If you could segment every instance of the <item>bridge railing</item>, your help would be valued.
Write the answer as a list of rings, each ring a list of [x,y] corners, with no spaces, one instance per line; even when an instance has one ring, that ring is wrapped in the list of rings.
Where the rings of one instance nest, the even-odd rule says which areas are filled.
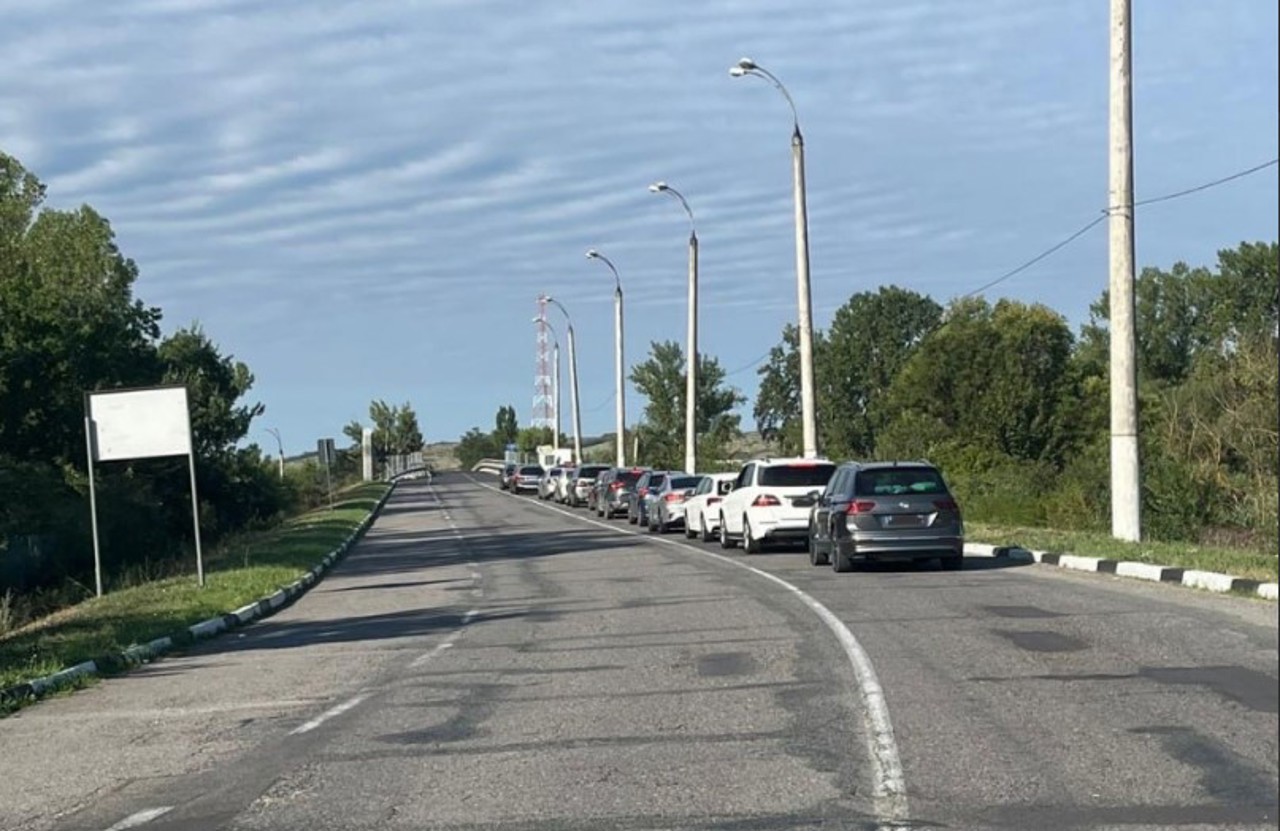
[[[472,472],[479,472],[490,473],[494,475],[500,475],[506,463],[501,459],[497,459],[485,458],[478,461],[471,468]]]

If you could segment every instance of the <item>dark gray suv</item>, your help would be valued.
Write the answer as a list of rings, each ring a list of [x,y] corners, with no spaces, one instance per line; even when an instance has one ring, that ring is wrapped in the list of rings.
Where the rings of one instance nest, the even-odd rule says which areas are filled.
[[[857,561],[909,561],[938,559],[946,570],[960,570],[963,565],[964,535],[961,511],[938,469],[927,461],[847,462],[839,466],[811,508],[808,538],[809,557],[812,565],[831,564],[835,572],[848,572]]]

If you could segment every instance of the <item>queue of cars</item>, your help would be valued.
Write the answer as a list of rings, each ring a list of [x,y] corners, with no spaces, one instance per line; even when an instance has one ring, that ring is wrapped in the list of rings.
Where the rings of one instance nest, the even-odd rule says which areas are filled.
[[[592,511],[600,518],[622,517],[654,534],[682,530],[687,538],[717,543],[726,550],[740,546],[753,555],[776,543],[803,543],[812,566],[830,565],[835,572],[850,572],[858,562],[938,560],[949,571],[963,567],[964,534],[962,513],[939,470],[927,461],[837,462],[820,458],[764,458],[749,460],[735,473],[694,474],[639,466],[626,468],[588,464],[576,468],[507,464],[501,476],[501,488],[517,493],[532,492],[542,499]]]

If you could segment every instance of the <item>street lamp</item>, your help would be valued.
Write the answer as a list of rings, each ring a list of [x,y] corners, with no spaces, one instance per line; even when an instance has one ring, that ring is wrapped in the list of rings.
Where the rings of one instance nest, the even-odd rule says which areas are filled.
[[[793,99],[777,77],[748,58],[742,58],[729,71],[732,77],[756,76],[767,79],[781,92],[790,107],[793,117],[792,152],[798,308],[798,324],[803,442],[803,453],[806,458],[817,457],[817,438],[814,385],[812,318],[804,162],[804,144]]]
[[[280,431],[276,428],[266,428],[267,432],[273,435],[277,442],[278,446],[278,461],[279,479],[284,480],[284,473],[285,461]]]
[[[625,467],[625,420],[623,336],[623,293],[617,269],[609,259],[594,249],[589,249],[585,255],[590,259],[597,259],[605,263],[615,278],[615,369],[616,423],[617,438],[616,443],[616,467]]]
[[[545,317],[534,317],[531,322],[546,326],[553,336],[553,358],[555,367],[552,390],[555,418],[553,430],[553,449],[556,459],[556,464],[559,464],[560,437],[561,427],[560,392],[560,381],[561,373],[560,350],[558,335],[555,329]]]
[[[690,221],[689,254],[688,299],[686,373],[686,398],[685,469],[688,473],[696,473],[697,397],[698,351],[697,344],[698,245],[693,212],[684,196],[680,192],[663,181],[658,181],[648,187],[652,193],[667,193],[678,199]]]
[[[583,464],[580,424],[580,402],[578,376],[576,356],[576,345],[574,328],[568,312],[560,302],[551,296],[543,295],[542,299],[547,303],[554,305],[564,315],[567,325],[567,333],[569,352],[571,383],[571,397],[575,463],[579,465]],[[557,433],[558,431],[559,408],[557,404]],[[557,378],[560,373],[557,368]]]

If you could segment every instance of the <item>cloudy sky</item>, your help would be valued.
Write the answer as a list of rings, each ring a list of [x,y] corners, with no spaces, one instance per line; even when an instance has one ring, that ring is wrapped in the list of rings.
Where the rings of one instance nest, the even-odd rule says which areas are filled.
[[[752,395],[757,362],[796,314],[789,157],[790,118],[784,101],[766,82],[726,74],[738,57],[750,56],[789,86],[806,136],[814,306],[819,327],[852,293],[894,282],[945,301],[979,287],[1089,222],[1106,205],[1107,0],[703,0],[525,0],[0,0],[0,146],[47,182],[52,208],[90,203],[112,221],[124,251],[140,264],[139,297],[164,309],[166,331],[199,321],[224,350],[251,365],[267,414],[251,438],[271,445],[263,427],[278,427],[291,454],[367,415],[370,399],[412,402],[430,440],[452,439],[508,402],[528,421],[534,392],[536,296],[545,291],[563,300],[577,325],[585,433],[612,429],[612,277],[583,251],[596,246],[618,266],[626,289],[628,362],[642,359],[651,340],[684,339],[686,222],[677,202],[646,191],[659,178],[682,190],[694,209],[702,245],[702,346]],[[1139,199],[1187,188],[1277,157],[1277,4],[1272,0],[1138,0],[1134,15],[1136,181]],[[1277,178],[1275,169],[1139,212],[1139,264],[1211,263],[1218,248],[1277,236]],[[1102,224],[1058,254],[986,293],[1049,304],[1078,326],[1106,283],[1106,232]],[[630,422],[644,402],[628,397]]]

